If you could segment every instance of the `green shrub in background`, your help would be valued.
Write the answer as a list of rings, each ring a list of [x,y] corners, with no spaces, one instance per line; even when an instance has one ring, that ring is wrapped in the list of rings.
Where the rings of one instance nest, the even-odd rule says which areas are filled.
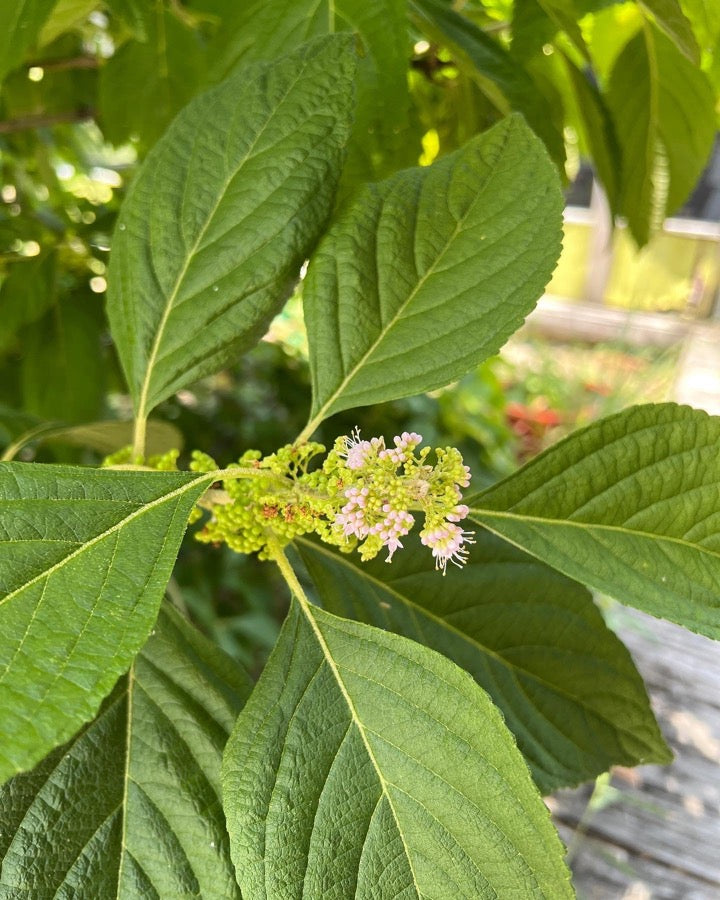
[[[635,406],[576,432],[497,484],[476,490],[456,447],[425,448],[403,415],[423,415],[424,404],[377,408],[454,382],[496,352],[534,306],[560,254],[564,127],[589,148],[614,206],[643,242],[659,210],[683,201],[709,150],[714,126],[714,25],[673,4],[636,4],[597,12],[568,3],[468,5],[461,13],[438,0],[369,4],[225,3],[87,3],[34,1],[1,8],[6,272],[1,286],[5,457],[0,467],[1,885],[4,896],[63,897],[549,897],[572,896],[568,870],[540,794],[594,777],[609,767],[670,760],[631,657],[599,616],[588,587],[714,638],[718,637],[718,420],[673,404]],[[270,559],[235,569],[254,597],[241,651],[252,668],[273,639],[273,616],[290,593],[287,617],[257,683],[217,643],[236,645],[208,613],[207,590],[186,574],[216,640],[203,636],[177,609],[183,593],[169,578],[189,518],[201,537]],[[302,287],[311,389],[303,404],[273,349],[246,357],[289,296],[309,258]],[[198,447],[188,471],[176,468],[179,429],[149,415],[166,410]],[[135,155],[144,157],[120,206],[118,193]],[[221,588],[234,573],[224,561],[208,582]],[[247,389],[219,374],[255,370]],[[14,461],[28,442],[46,461]],[[110,455],[107,466],[82,465],[91,450]],[[253,423],[226,421],[246,405]],[[107,321],[98,300],[107,287]]]

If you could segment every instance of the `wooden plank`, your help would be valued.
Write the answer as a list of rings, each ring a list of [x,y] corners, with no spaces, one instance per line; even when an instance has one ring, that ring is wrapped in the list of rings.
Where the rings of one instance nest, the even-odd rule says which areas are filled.
[[[592,787],[560,792],[548,801],[565,840],[570,842],[580,820],[584,820],[574,841],[573,869],[579,896],[593,900],[663,898],[679,900],[718,900],[720,896],[720,644],[676,626],[621,607],[613,617],[618,633],[628,646],[646,683],[659,722],[677,758],[669,767],[648,766],[614,771],[609,792],[604,796],[608,804],[590,816],[585,812]]]

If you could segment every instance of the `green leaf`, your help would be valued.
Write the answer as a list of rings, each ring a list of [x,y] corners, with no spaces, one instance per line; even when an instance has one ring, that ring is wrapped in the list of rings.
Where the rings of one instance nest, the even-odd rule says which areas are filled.
[[[468,500],[474,520],[571,577],[653,615],[666,618],[710,637],[720,638],[720,514],[718,504],[720,484],[720,418],[673,404],[637,406],[580,430],[537,457],[511,477]]]
[[[101,303],[96,296],[88,292],[69,295],[57,301],[40,322],[22,332],[21,383],[25,410],[45,419],[61,419],[68,422],[90,421],[100,414],[104,398],[105,376],[106,368],[101,345],[101,335],[104,325]]]
[[[157,8],[145,0],[104,0],[107,6],[113,15],[117,16],[130,28],[137,40],[146,41],[153,27],[151,20],[152,14],[157,12]]]
[[[533,307],[550,276],[560,250],[562,197],[556,172],[541,143],[518,116],[508,118],[431,167],[406,170],[381,183],[368,185],[338,214],[312,258],[303,293],[313,384],[312,426],[336,411],[427,391],[449,383],[498,350]]]
[[[407,139],[410,126],[410,100],[407,82],[409,46],[405,0],[312,0],[257,0],[237,4],[221,28],[211,50],[216,75],[221,78],[240,63],[278,58],[311,38],[332,33],[347,31],[358,35],[364,50],[358,67],[357,82],[357,104],[343,180],[357,182],[379,179],[403,166],[415,163],[421,151],[419,134]]]
[[[56,257],[54,253],[48,253],[35,257],[25,258],[10,265],[8,274],[0,286],[0,308],[2,312],[0,319],[0,353],[4,353],[16,343],[18,332],[22,326],[33,323],[40,319],[55,300],[54,288],[56,269]]]
[[[8,0],[0,4],[0,82],[6,74],[21,63],[27,50],[34,45],[45,21],[57,0]]]
[[[604,187],[612,213],[617,213],[618,203],[618,180],[621,167],[620,147],[611,116],[604,99],[595,85],[584,72],[580,71],[568,57],[563,54],[563,61],[576,102],[577,113],[596,172]]]
[[[57,898],[164,898],[201,897],[207,900],[239,900],[220,797],[220,767],[225,742],[251,686],[241,669],[169,607],[165,605],[153,634],[135,661],[129,674],[121,678],[97,717],[64,746],[56,750],[30,773],[17,776],[0,791],[3,825],[0,835],[0,897],[30,896],[35,900]]]
[[[35,765],[49,750],[70,738],[81,724],[91,719],[121,673],[127,669],[152,627],[193,504],[210,482],[211,476],[153,472],[97,470],[34,464],[0,463],[0,720],[3,724],[3,740],[0,749],[0,783],[13,774]]]
[[[465,569],[440,577],[426,548],[406,547],[388,567],[382,560],[363,564],[355,554],[342,554],[327,546],[301,539],[295,542],[317,588],[321,602],[329,611],[404,635],[442,653],[471,674],[501,710],[543,794],[588,780],[616,765],[635,765],[646,762],[668,763],[672,758],[654,719],[642,680],[624,646],[604,623],[587,590],[487,532],[480,532]]]
[[[38,38],[38,43],[41,47],[45,47],[62,35],[83,23],[91,12],[98,6],[97,0],[57,0],[50,17],[45,23]]]
[[[259,64],[243,70],[189,104],[149,155],[123,206],[113,243],[108,304],[111,327],[140,418],[183,385],[215,371],[254,344],[294,285],[300,267],[316,240],[331,209],[351,113],[354,54],[349,36],[335,36],[316,40],[273,65]]]
[[[572,896],[560,843],[518,750],[499,713],[475,682],[447,659],[411,641],[307,606],[306,613],[295,602],[271,657],[227,744],[223,769],[223,794],[233,860],[245,900],[266,897],[378,898],[467,897],[546,897],[555,900]]]
[[[626,217],[636,241],[643,246],[665,217],[683,203],[694,186],[706,162],[713,144],[715,129],[714,94],[705,74],[693,65],[677,48],[674,43],[649,22],[624,48],[612,68],[606,101],[614,120],[622,154],[620,210]]]
[[[115,144],[126,143],[131,137],[140,138],[147,147],[157,141],[177,113],[199,90],[204,69],[202,49],[197,34],[174,16],[162,9],[147,16],[144,30],[136,38],[125,42],[101,68],[98,100],[100,125],[107,140]]]
[[[91,449],[107,455],[131,444],[133,437],[133,423],[129,421],[103,421],[74,426],[67,426],[47,422],[35,425],[17,438],[12,445],[12,452],[6,450],[2,458],[6,460],[13,459],[22,448],[31,443],[39,444],[50,442]],[[146,432],[146,455],[163,454],[172,449],[183,449],[183,436],[173,424],[157,420],[152,420],[147,423]]]
[[[650,14],[658,27],[671,39],[679,50],[693,63],[699,63],[699,48],[690,22],[686,16],[677,0],[639,0],[639,5],[645,12]]]
[[[477,25],[457,12],[442,0],[411,0],[410,9],[417,24],[434,40],[449,47],[458,56],[457,63],[475,77],[480,87],[495,103],[498,89],[509,105],[509,109],[498,108],[503,112],[515,110],[523,114],[532,128],[544,142],[552,158],[561,168],[565,159],[563,134],[554,124],[555,117],[552,106],[531,77],[504,47],[483,32]]]

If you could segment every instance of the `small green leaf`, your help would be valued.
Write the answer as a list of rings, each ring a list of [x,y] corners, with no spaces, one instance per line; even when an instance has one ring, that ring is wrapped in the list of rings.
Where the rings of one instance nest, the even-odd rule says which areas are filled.
[[[59,299],[39,322],[22,331],[21,383],[25,410],[45,419],[59,419],[69,422],[91,420],[101,413],[104,398],[105,368],[101,341],[104,324],[101,304],[94,294],[77,292]]]
[[[680,52],[672,41],[647,21],[638,34],[627,43],[614,64],[606,97],[621,148],[620,212],[625,215],[636,240],[641,247],[661,224],[663,219],[683,203],[694,186],[710,154],[715,134],[715,98],[707,77]]]
[[[388,567],[383,561],[362,562],[356,557],[301,538],[296,544],[327,610],[404,635],[444,654],[470,673],[500,708],[543,794],[588,780],[616,765],[635,765],[646,762],[667,763],[672,757],[657,727],[642,680],[627,650],[604,623],[587,590],[487,532],[479,532],[464,570],[449,572],[444,579],[435,570],[433,559],[425,548],[405,546]]]
[[[0,353],[5,353],[17,341],[18,333],[22,326],[33,323],[39,320],[56,299],[54,285],[56,274],[56,257],[54,253],[46,253],[36,257],[22,258],[10,265],[8,273],[0,286],[0,308],[2,312],[0,319]]]
[[[345,899],[349,897],[408,898],[572,897],[563,850],[521,756],[495,707],[472,679],[447,659],[409,640],[308,607],[305,612],[294,602],[276,647],[227,744],[223,769],[223,794],[233,860],[245,900],[268,897]]]
[[[92,718],[119,675],[127,669],[152,627],[194,501],[210,483],[212,477],[173,473],[97,470],[34,464],[0,463],[0,720],[3,724],[3,740],[0,746],[0,783],[17,772],[31,768],[51,749],[70,738],[80,725]]]
[[[160,11],[148,16],[142,33],[123,44],[101,68],[98,95],[99,119],[106,139],[115,144],[125,143],[133,137],[140,138],[145,146],[150,146],[158,140],[177,113],[199,90],[204,69],[204,61],[198,35],[169,12]]]
[[[201,897],[207,900],[239,900],[220,797],[220,767],[225,742],[251,686],[241,669],[169,607],[165,606],[151,637],[126,676],[122,677],[94,720],[29,773],[16,776],[0,792],[3,823],[0,833],[0,897],[27,896],[39,900],[57,898],[164,898]]]
[[[657,25],[675,44],[680,51],[693,63],[698,64],[700,55],[698,45],[690,22],[683,12],[678,0],[639,0],[639,5],[645,12],[650,14]]]
[[[133,437],[133,423],[129,421],[103,421],[74,426],[69,426],[48,422],[36,424],[13,442],[11,450],[6,450],[3,456],[4,461],[14,459],[22,448],[29,444],[56,443],[91,449],[103,454],[107,455],[131,444]],[[152,419],[146,425],[146,455],[163,454],[172,449],[183,449],[183,437],[180,431],[170,423]]]
[[[431,390],[447,384],[496,351],[534,306],[553,270],[560,250],[562,199],[557,174],[542,145],[519,116],[511,116],[431,167],[406,170],[381,183],[366,186],[340,211],[313,256],[303,292],[313,384],[313,425],[335,412]]]
[[[21,63],[27,50],[35,44],[41,29],[57,0],[6,0],[0,4],[0,82],[4,79],[5,75]]]
[[[97,0],[57,0],[50,17],[45,23],[40,33],[38,40],[39,46],[44,47],[50,44],[62,35],[82,24],[90,13],[97,7]]]
[[[580,430],[537,457],[511,477],[468,500],[472,519],[575,579],[653,615],[665,618],[710,637],[720,638],[720,419],[687,407],[661,404],[635,407]]]
[[[551,104],[530,75],[510,54],[503,46],[482,31],[474,22],[458,13],[444,0],[411,0],[410,10],[419,27],[440,44],[446,44],[458,55],[457,63],[476,79],[481,90],[485,91],[491,101],[496,102],[495,93],[499,90],[509,105],[509,109],[502,109],[502,103],[498,107],[501,112],[518,111],[524,115],[528,123],[545,144],[552,158],[560,168],[565,162],[564,140],[561,129],[557,129]],[[488,91],[488,82],[492,89]]]
[[[333,202],[351,111],[355,55],[348,35],[317,39],[279,62],[250,66],[192,102],[179,116],[148,157],[125,202],[116,231],[111,258],[108,309],[111,327],[140,419],[181,386],[219,369],[256,341],[293,286],[300,267],[322,229]]]
[[[137,40],[146,41],[153,27],[152,16],[157,13],[153,3],[148,3],[148,0],[104,0],[107,6],[112,14],[119,17],[130,29]]]
[[[621,167],[620,149],[613,122],[604,99],[597,87],[567,56],[563,55],[563,61],[569,77],[570,86],[575,96],[577,112],[588,148],[592,155],[593,164],[603,185],[613,214],[617,212],[618,202],[618,180]]]

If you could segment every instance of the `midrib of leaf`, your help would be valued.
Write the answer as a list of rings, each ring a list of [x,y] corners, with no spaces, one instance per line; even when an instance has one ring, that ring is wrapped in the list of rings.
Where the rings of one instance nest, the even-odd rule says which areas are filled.
[[[147,400],[153,371],[171,312],[174,308],[177,296],[192,260],[233,179],[251,157],[260,139],[276,116],[290,93],[304,73],[307,66],[307,61],[303,65],[290,82],[278,103],[272,110],[244,156],[233,169],[232,173],[222,184],[215,201],[185,258],[165,305],[148,360],[145,377],[142,386],[136,417],[136,437],[133,450],[135,455],[144,455],[145,431],[145,422],[150,411],[147,407]]]
[[[96,544],[124,527],[132,521],[160,505],[181,495],[203,481],[212,483],[214,473],[210,473],[194,479],[167,494],[162,495],[149,503],[144,504],[117,523],[84,543],[70,554],[47,569],[39,573],[28,581],[0,599],[0,607],[31,586],[44,578],[48,578],[63,567],[69,562]],[[7,673],[7,669],[0,676],[0,683]]]
[[[319,425],[325,418],[328,410],[356,376],[359,371],[384,339],[387,333],[395,326],[407,307],[413,300],[431,275],[435,274],[439,265],[452,244],[462,230],[466,220],[483,194],[492,175],[491,171],[473,200],[449,237],[433,263],[398,308],[386,325],[381,328],[377,337],[369,348],[355,365],[346,375],[335,391],[319,410],[309,421],[296,440],[298,444],[307,441]],[[500,156],[507,143],[508,137],[507,130],[499,147],[494,160],[493,165]]]
[[[299,605],[314,635],[347,705],[352,721],[358,732],[380,783],[382,794],[385,798],[392,814],[405,854],[418,900],[422,900],[423,895],[418,884],[416,875],[397,813],[388,789],[388,784],[367,738],[367,734],[328,645],[312,614],[311,604],[277,540],[272,535],[268,542],[273,550],[273,557]]]
[[[506,512],[475,507],[470,510],[469,517],[477,516],[482,518],[481,524],[505,540],[509,540],[503,533],[494,531],[491,526],[487,524],[484,517],[492,517],[524,523],[536,523],[549,526],[562,527],[572,527],[591,532],[596,530],[619,533],[625,536],[645,538],[649,539],[656,543],[663,542],[679,545],[689,550],[703,552],[720,560],[720,552],[709,549],[699,544],[690,542],[682,538],[602,523],[593,523],[579,522],[564,518],[554,519],[527,514]],[[526,550],[525,546],[519,548]]]
[[[441,627],[451,632],[468,644],[502,665],[515,678],[518,672],[540,685],[574,702],[578,702],[578,698],[567,692],[562,688],[545,680],[535,673],[509,661],[493,650],[459,629],[440,616],[415,603],[390,585],[378,579],[366,572],[360,570],[359,577],[370,581],[377,586],[395,597],[411,611],[415,617],[420,614]],[[333,561],[342,565],[354,574],[358,574],[358,570],[347,561],[321,546],[302,538],[296,538],[295,542],[303,544],[330,557]],[[614,727],[615,723],[595,712],[598,717]]]
[[[132,709],[134,678],[134,662],[128,673],[127,694],[125,761],[123,780],[122,818],[121,830],[120,857],[117,880],[116,900],[121,900],[120,893],[125,859],[128,853],[127,846],[127,819],[130,759],[130,752],[132,736]]]

